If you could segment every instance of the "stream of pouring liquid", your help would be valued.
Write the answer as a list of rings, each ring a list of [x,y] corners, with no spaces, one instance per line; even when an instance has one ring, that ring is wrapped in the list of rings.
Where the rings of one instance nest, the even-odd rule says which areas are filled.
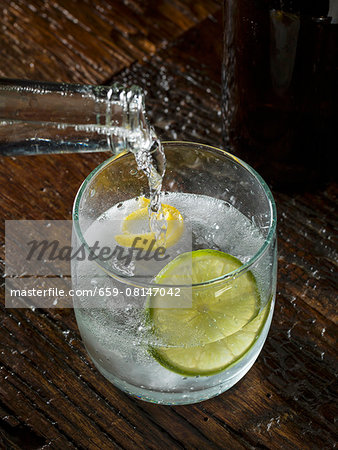
[[[137,163],[138,169],[143,171],[147,177],[150,191],[149,218],[150,229],[154,234],[157,241],[164,245],[165,241],[167,227],[167,223],[164,216],[161,204],[161,194],[162,182],[166,166],[165,154],[161,143],[157,137],[154,130],[150,127],[148,131],[150,145],[141,145],[134,154]]]

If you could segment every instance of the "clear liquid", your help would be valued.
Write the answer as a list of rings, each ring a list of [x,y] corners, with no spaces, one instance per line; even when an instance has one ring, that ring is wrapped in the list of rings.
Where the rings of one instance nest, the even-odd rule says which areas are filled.
[[[164,217],[161,205],[161,197],[162,181],[164,176],[166,163],[164,150],[161,143],[154,133],[153,129],[150,129],[150,137],[152,134],[152,144],[150,148],[148,147],[138,148],[134,154],[138,167],[138,169],[143,171],[147,177],[148,181],[150,194],[149,217],[150,229],[154,232],[156,240],[165,240],[165,236],[167,227],[166,221]]]
[[[162,181],[165,173],[166,163],[165,154],[161,142],[157,137],[153,127],[149,126],[148,122],[143,112],[137,124],[137,133],[133,136],[132,132],[123,129],[124,135],[124,140],[128,140],[128,149],[134,154],[138,169],[144,172],[148,180],[150,197],[149,214],[149,222],[151,231],[153,231],[157,240],[165,240],[165,236],[167,227],[166,221],[163,214],[160,197],[162,185]]]
[[[145,316],[147,297],[122,295],[130,284],[122,284],[94,265],[86,261],[77,263],[77,285],[82,289],[98,286],[102,288],[116,286],[122,293],[116,297],[97,298],[92,308],[86,309],[88,299],[75,299],[75,309],[79,328],[88,352],[99,369],[105,376],[122,389],[137,394],[137,387],[150,391],[177,393],[188,392],[192,395],[194,390],[209,388],[214,389],[223,380],[230,377],[234,383],[238,372],[234,369],[218,375],[187,379],[162,367],[148,352],[149,345],[162,346],[166,344],[155,339]],[[162,202],[175,207],[182,213],[185,223],[189,225],[192,249],[212,248],[231,254],[244,262],[248,261],[262,246],[264,239],[257,227],[237,209],[223,201],[206,196],[181,193],[171,193],[162,197]],[[89,244],[96,236],[111,246],[113,233],[120,231],[111,229],[111,220],[115,219],[116,223],[137,207],[137,199],[126,201],[121,207],[115,206],[107,211],[91,225],[86,234],[86,239]],[[243,360],[238,370],[246,370],[253,362],[263,344],[269,325],[269,319],[255,346],[256,350],[247,360]],[[266,295],[268,280],[264,273],[254,273],[263,302],[267,303],[268,299]]]

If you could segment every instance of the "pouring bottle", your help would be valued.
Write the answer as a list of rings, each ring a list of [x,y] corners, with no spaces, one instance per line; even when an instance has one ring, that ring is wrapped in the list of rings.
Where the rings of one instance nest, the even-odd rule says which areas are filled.
[[[41,82],[7,79],[0,79],[0,156],[34,155],[41,154],[84,152],[104,152],[109,151],[116,155],[125,150],[135,153],[141,148],[150,150],[162,173],[163,158],[158,148],[156,134],[146,119],[144,96],[143,91],[137,86],[126,88],[117,82],[111,86],[98,86],[75,84]]]

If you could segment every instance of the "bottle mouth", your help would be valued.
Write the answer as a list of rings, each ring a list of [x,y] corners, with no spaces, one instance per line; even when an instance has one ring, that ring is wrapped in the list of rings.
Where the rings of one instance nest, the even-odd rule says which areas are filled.
[[[218,277],[200,283],[175,285],[175,287],[184,288],[196,288],[209,286],[232,280],[251,270],[254,265],[265,255],[269,248],[274,242],[276,233],[277,217],[276,205],[271,191],[266,183],[263,179],[253,168],[243,161],[230,153],[224,150],[214,147],[208,145],[185,141],[162,141],[164,148],[172,146],[192,147],[196,147],[200,150],[207,150],[221,154],[230,159],[239,166],[249,173],[262,188],[268,203],[268,209],[266,212],[269,217],[268,231],[261,246],[249,260],[237,269]],[[74,201],[72,216],[73,222],[73,228],[79,241],[88,253],[92,253],[90,247],[84,235],[80,222],[80,207],[82,199],[91,181],[104,169],[108,166],[115,163],[119,158],[127,157],[130,153],[125,151],[108,159],[102,163],[91,172],[83,182],[78,191]],[[114,271],[106,266],[103,262],[95,259],[95,263],[107,274],[117,280],[135,287],[150,287],[152,286],[169,288],[174,286],[160,283],[146,282],[142,282],[129,275],[123,275]]]

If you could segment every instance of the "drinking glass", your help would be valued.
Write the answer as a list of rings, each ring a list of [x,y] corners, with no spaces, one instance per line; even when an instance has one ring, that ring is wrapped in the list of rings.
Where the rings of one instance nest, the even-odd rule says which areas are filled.
[[[153,318],[156,313],[156,303],[150,306],[147,287],[169,288],[157,275],[156,270],[163,272],[163,265],[155,263],[155,273],[149,278],[139,278],[109,261],[91,258],[93,231],[96,239],[100,239],[101,230],[106,237],[114,234],[114,215],[107,212],[122,210],[130,199],[147,194],[147,178],[138,170],[133,154],[126,153],[110,158],[95,169],[82,184],[75,199],[73,211],[73,245],[84,250],[86,257],[72,260],[72,282],[77,294],[74,298],[74,308],[78,326],[88,354],[99,371],[119,389],[143,400],[160,404],[188,404],[202,401],[226,391],[246,374],[260,353],[268,333],[274,308],[276,285],[276,208],[271,192],[261,177],[247,164],[225,151],[203,144],[184,142],[163,142],[168,165],[163,182],[162,203],[170,203],[181,211],[186,229],[190,235],[190,250],[200,250],[201,255],[210,254],[210,249],[218,255],[224,252],[241,261],[237,269],[229,272],[225,269],[212,279],[207,278],[207,266],[201,268],[204,282],[171,283],[170,287],[189,292],[193,299],[201,296],[209,301],[222,300],[224,291],[232,289],[236,311],[246,310],[245,292],[236,297],[236,293],[245,278],[253,281],[260,302],[254,312],[227,337],[217,336],[217,326],[211,326],[197,341],[187,343],[186,330],[177,323],[177,340],[166,347],[166,341],[155,338]],[[251,332],[253,339],[234,355],[230,355],[223,369],[208,373],[202,370],[200,374],[171,367],[158,354],[165,354],[169,349],[187,354],[208,350],[208,345],[227,345],[248,337]],[[218,356],[222,359],[227,351],[225,347]],[[184,248],[179,247],[174,256]],[[189,314],[189,306],[184,307]]]

